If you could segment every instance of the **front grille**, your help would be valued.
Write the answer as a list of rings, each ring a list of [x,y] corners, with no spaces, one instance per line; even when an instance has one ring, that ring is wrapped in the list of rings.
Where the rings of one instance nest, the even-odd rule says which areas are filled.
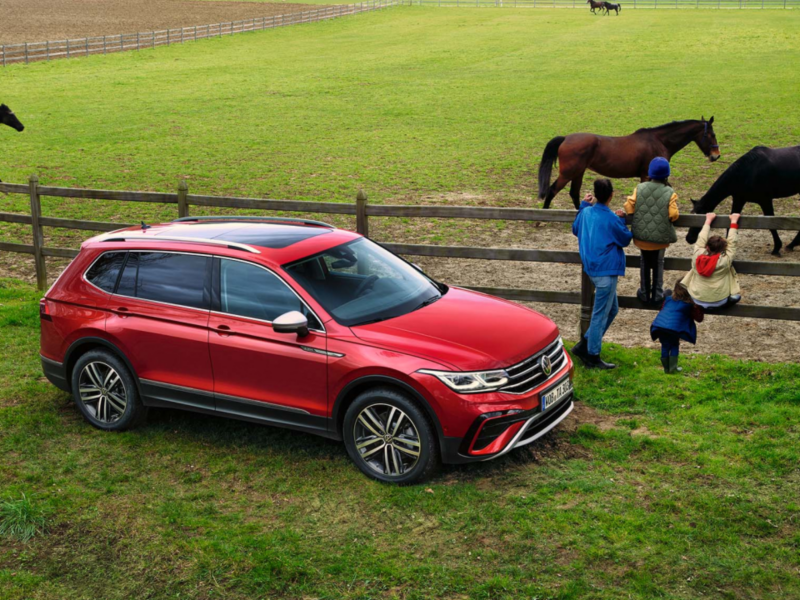
[[[525,394],[543,383],[552,375],[558,372],[566,363],[566,353],[562,342],[559,338],[546,348],[521,362],[505,369],[509,376],[510,382],[498,390],[504,393],[515,394]],[[548,376],[543,372],[541,363],[544,355],[549,356],[551,363],[551,371]]]

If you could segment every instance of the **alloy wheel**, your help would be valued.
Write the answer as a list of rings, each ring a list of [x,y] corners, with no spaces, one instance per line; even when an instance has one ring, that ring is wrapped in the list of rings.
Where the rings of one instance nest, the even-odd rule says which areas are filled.
[[[87,364],[82,370],[79,380],[79,397],[88,412],[96,421],[107,424],[115,422],[124,414],[128,401],[127,391],[118,372],[107,363],[96,361]]]
[[[355,447],[361,458],[371,469],[384,475],[398,477],[413,469],[420,457],[420,437],[416,427],[407,414],[397,407],[387,404],[372,404],[361,411],[355,421],[354,428]]]

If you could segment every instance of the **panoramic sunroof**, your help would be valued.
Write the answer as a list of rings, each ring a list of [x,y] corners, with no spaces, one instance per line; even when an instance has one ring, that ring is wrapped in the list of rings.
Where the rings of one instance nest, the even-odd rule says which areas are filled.
[[[207,239],[212,239],[276,249],[286,248],[298,242],[330,232],[332,230],[322,227],[254,223],[228,223],[180,225],[174,226],[164,231],[164,235],[171,235]]]

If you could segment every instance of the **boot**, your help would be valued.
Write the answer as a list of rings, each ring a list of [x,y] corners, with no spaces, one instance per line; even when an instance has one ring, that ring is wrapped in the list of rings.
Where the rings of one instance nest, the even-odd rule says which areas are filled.
[[[670,373],[670,369],[669,358],[668,356],[662,356],[661,359],[661,363],[665,373],[668,374]]]
[[[586,359],[583,358],[588,354],[587,341],[585,337],[582,337],[580,341],[575,344],[570,352],[575,356],[581,358],[582,361]]]
[[[658,262],[653,274],[653,283],[652,300],[653,304],[660,305],[664,302],[663,279],[664,269],[665,251],[661,249],[658,254]]]
[[[587,354],[587,359],[585,362],[586,366],[589,368],[604,370],[611,370],[616,368],[616,365],[612,363],[608,363],[602,360],[599,355],[591,355]]]
[[[669,374],[674,374],[682,372],[682,368],[678,366],[679,356],[669,356],[668,358]]]
[[[645,265],[644,253],[640,257],[640,287],[637,292],[637,297],[642,303],[647,304],[649,301],[651,291],[649,283],[648,271]]]

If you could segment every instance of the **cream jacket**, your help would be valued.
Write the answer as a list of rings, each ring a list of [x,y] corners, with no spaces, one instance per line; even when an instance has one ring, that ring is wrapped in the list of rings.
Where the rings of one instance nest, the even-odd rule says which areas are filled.
[[[733,264],[736,250],[738,228],[730,228],[727,240],[728,244],[727,249],[720,257],[714,271],[710,277],[701,276],[696,269],[696,262],[699,257],[707,253],[706,246],[710,232],[710,225],[705,225],[702,229],[695,245],[691,272],[681,281],[687,288],[693,299],[708,303],[713,303],[726,299],[730,296],[740,294],[740,288]]]

